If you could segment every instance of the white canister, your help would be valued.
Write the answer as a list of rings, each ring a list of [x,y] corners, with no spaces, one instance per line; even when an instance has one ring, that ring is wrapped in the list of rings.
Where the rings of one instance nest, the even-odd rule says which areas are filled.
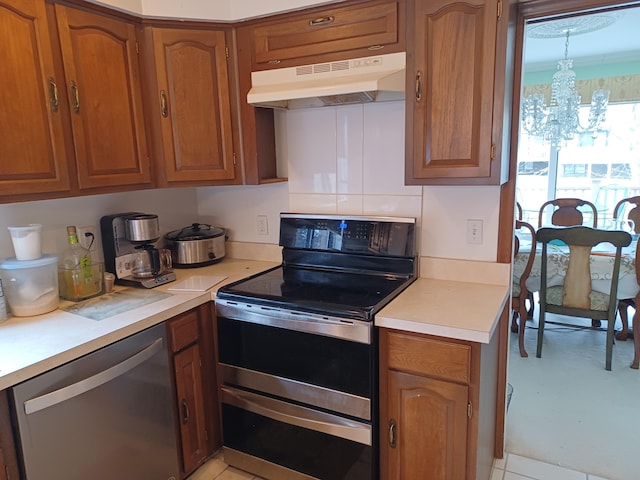
[[[12,314],[19,317],[37,315],[49,312],[56,309],[59,304],[59,296],[57,262],[58,256],[51,254],[45,254],[40,259],[25,261],[20,261],[13,258],[6,259],[0,263],[0,275],[3,284],[6,301]]]
[[[23,226],[9,226],[8,228],[10,232],[16,259],[22,261],[34,260],[38,259],[42,256],[41,237],[42,225],[38,224],[31,224]]]

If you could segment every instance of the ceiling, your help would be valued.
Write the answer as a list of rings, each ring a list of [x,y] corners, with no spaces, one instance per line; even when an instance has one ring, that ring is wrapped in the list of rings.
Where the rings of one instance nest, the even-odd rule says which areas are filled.
[[[576,67],[633,61],[640,62],[640,35],[638,31],[640,24],[640,7],[635,7],[597,14],[585,15],[571,19],[531,22],[526,26],[524,48],[524,67],[526,71],[555,70],[557,61],[564,57],[566,37],[564,33],[568,27],[570,31],[568,58],[573,59]],[[538,36],[550,35],[555,38],[533,38],[537,31]]]

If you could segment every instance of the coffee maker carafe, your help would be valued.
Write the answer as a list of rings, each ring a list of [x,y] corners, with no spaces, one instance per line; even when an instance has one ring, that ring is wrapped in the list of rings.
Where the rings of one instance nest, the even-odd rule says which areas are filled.
[[[102,239],[106,270],[116,275],[116,283],[127,285],[149,288],[174,281],[177,275],[172,271],[171,254],[168,249],[158,249],[154,244],[160,238],[158,215],[135,212],[129,212],[102,217],[100,221]]]

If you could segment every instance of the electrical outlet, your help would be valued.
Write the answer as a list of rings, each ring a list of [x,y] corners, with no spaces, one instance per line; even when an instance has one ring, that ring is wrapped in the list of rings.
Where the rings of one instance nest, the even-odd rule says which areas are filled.
[[[93,225],[86,226],[80,226],[76,228],[79,244],[88,249],[93,253],[97,246],[98,241],[97,232],[97,227]]]
[[[467,219],[467,244],[482,244],[483,226],[483,221],[480,219]]]
[[[260,235],[268,235],[268,217],[265,215],[258,215],[257,218],[257,234]]]

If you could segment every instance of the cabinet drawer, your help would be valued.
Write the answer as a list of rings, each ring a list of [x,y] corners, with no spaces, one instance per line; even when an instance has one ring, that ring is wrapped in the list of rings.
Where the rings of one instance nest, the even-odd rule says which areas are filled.
[[[285,19],[256,26],[253,30],[254,62],[257,65],[270,63],[275,64],[298,58],[297,64],[311,63],[300,59],[313,56],[359,49],[377,50],[386,45],[399,43],[398,25],[399,15],[397,2],[368,2],[364,5],[357,5],[289,17]]]
[[[399,370],[417,374],[428,375],[464,383],[469,383],[471,374],[471,346],[463,344],[442,341],[413,334],[406,334],[391,332],[386,332],[388,339],[387,361],[390,369]]]
[[[176,317],[169,322],[168,326],[168,330],[170,345],[172,352],[177,352],[189,345],[197,341],[199,336],[198,319],[198,310],[195,309]]]

